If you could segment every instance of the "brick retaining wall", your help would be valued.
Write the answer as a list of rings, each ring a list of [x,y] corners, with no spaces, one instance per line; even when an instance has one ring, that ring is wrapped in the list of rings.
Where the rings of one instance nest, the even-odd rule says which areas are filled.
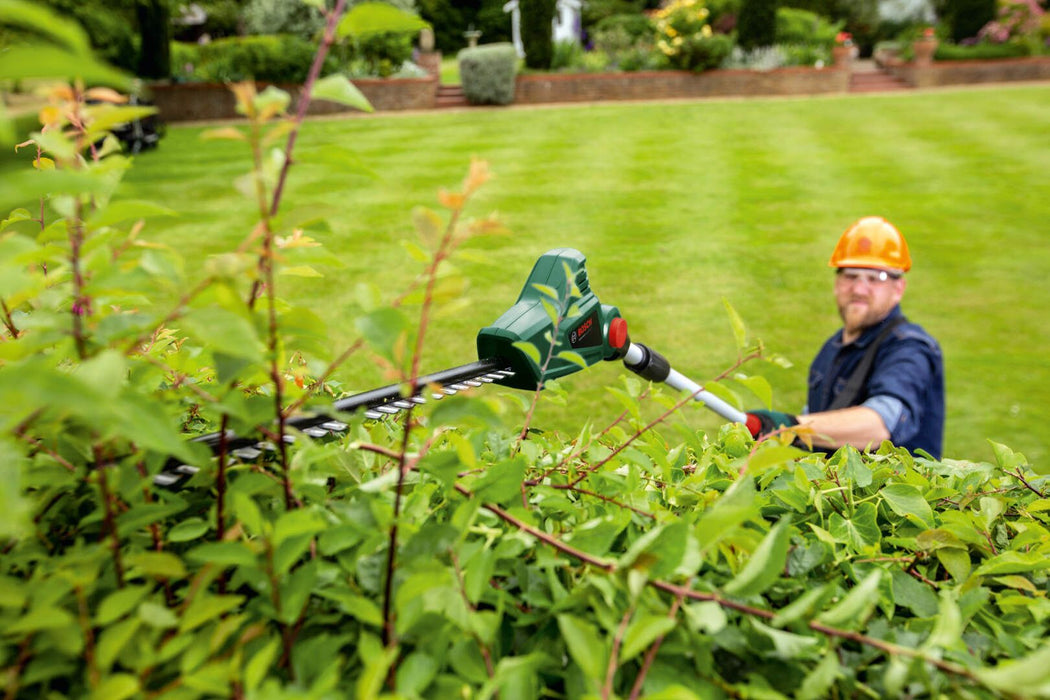
[[[177,84],[155,84],[150,87],[150,94],[160,113],[160,118],[167,123],[236,118],[234,97],[227,86],[222,84],[181,83]],[[438,82],[436,78],[386,80],[376,79],[358,79],[353,81],[355,85],[368,99],[376,111],[391,111],[415,109],[429,109],[434,107]],[[329,114],[356,111],[343,105],[328,101],[316,100],[311,102],[309,115]],[[281,85],[291,94],[293,107],[301,89],[300,85]]]
[[[936,61],[926,67],[918,67],[910,63],[904,63],[890,67],[890,70],[913,86],[921,88],[969,84],[1050,80],[1050,57],[1029,57],[1012,59],[949,61]]]
[[[802,95],[847,92],[849,85],[849,73],[840,69],[785,68],[770,71],[732,70],[714,70],[697,73],[682,71],[655,71],[620,73],[572,74],[535,74],[517,76],[515,104],[527,104],[616,100],[635,100],[731,96]]]

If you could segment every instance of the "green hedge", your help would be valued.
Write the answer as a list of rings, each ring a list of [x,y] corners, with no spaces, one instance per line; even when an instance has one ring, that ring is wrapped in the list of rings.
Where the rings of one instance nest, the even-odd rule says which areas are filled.
[[[776,10],[776,44],[787,44],[830,47],[834,42],[836,34],[842,29],[844,22],[831,22],[827,19],[813,12],[795,8],[781,7]]]
[[[471,104],[493,104],[504,105],[513,102],[515,90],[515,80],[518,57],[513,45],[509,43],[496,43],[461,50],[458,57],[461,79],[465,96]]]
[[[234,37],[216,40],[200,47],[199,53],[200,63],[196,70],[197,76],[204,80],[221,82],[251,79],[276,82],[301,82],[305,80],[313,58],[314,48],[311,42],[294,35]]]
[[[952,44],[939,44],[935,54],[935,60],[941,61],[962,60],[982,60],[1023,57],[1031,55],[1029,47],[1022,43],[1007,42],[1002,44],[980,43],[971,46]]]

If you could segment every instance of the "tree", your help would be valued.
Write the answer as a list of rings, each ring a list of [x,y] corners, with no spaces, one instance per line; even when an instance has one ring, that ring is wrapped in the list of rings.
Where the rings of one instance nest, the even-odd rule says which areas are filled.
[[[519,0],[519,6],[521,14],[521,36],[526,54],[525,61],[527,67],[539,70],[546,70],[550,68],[553,55],[552,23],[556,8],[556,0]]]
[[[775,43],[777,0],[744,0],[741,7],[737,22],[738,42],[741,47],[747,50],[753,49],[757,47],[770,46]]]
[[[951,26],[951,37],[953,41],[959,42],[965,39],[976,37],[980,29],[989,22],[995,19],[997,7],[996,0],[941,0],[938,4],[938,14]]]
[[[163,79],[171,76],[171,54],[170,49],[171,27],[171,13],[167,0],[139,0],[135,7],[141,41],[137,71],[139,76],[145,78]]]

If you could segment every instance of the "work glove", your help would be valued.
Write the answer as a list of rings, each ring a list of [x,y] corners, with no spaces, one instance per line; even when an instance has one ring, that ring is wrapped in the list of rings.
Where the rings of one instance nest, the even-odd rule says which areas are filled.
[[[797,416],[773,410],[758,409],[747,413],[746,426],[754,439],[759,439],[783,427],[789,427],[798,425]]]

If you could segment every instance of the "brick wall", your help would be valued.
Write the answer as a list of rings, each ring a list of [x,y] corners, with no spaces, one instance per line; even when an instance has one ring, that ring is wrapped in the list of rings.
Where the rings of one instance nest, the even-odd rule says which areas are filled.
[[[237,117],[234,98],[227,86],[220,84],[184,83],[180,84],[159,84],[151,86],[150,94],[159,111],[162,120],[169,123],[194,121],[228,119]],[[434,78],[388,80],[372,79],[361,79],[353,81],[357,87],[368,99],[376,111],[392,111],[414,109],[429,109],[434,106],[438,81]],[[329,101],[316,100],[311,103],[309,114],[314,115],[355,111],[348,107]],[[281,85],[291,94],[294,108],[301,86],[295,85]]]
[[[797,95],[847,92],[849,84],[849,72],[839,69],[786,68],[771,71],[715,70],[696,73],[681,71],[659,71],[616,73],[521,75],[517,79],[514,104],[529,104],[567,102],[688,98],[728,96]]]
[[[1050,57],[1030,57],[1028,58],[1002,59],[983,61],[936,61],[928,67],[917,67],[913,64],[905,63],[892,67],[893,71],[910,84],[921,88],[968,84],[1050,80]]]

